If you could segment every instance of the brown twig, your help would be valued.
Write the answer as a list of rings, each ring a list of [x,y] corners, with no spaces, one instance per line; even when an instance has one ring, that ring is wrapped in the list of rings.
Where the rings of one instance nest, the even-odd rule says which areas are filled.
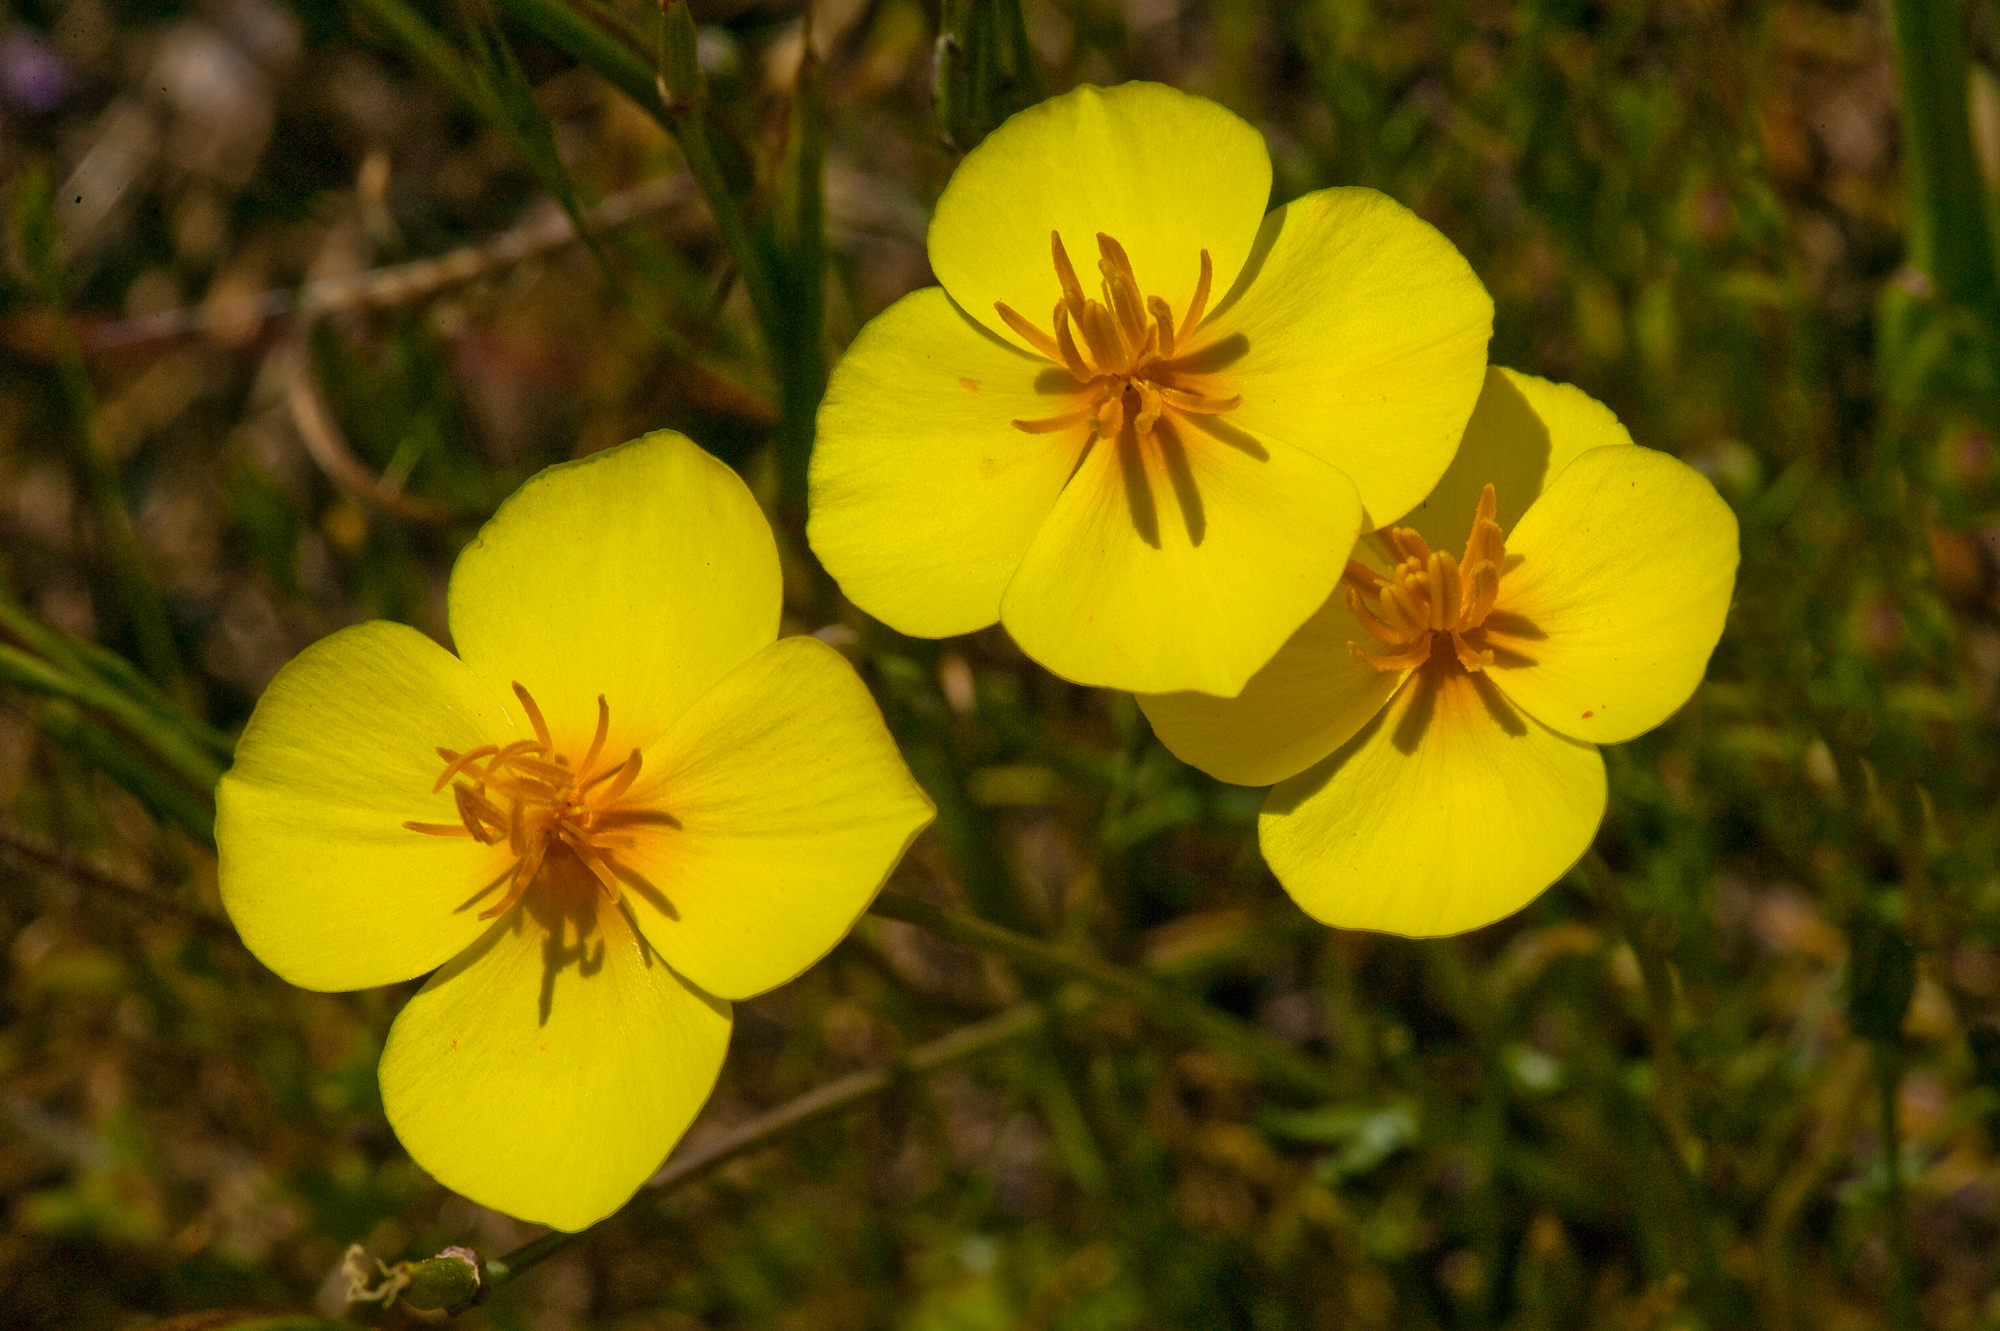
[[[409,496],[383,482],[353,452],[320,391],[312,366],[311,331],[316,319],[303,317],[275,354],[282,359],[287,405],[310,458],[334,481],[366,503],[412,521],[430,524],[446,524],[456,516],[451,509],[427,500]]]
[[[577,231],[567,216],[555,211],[479,243],[438,256],[380,268],[350,276],[319,279],[296,291],[275,288],[255,298],[256,312],[263,320],[296,313],[304,322],[327,315],[393,308],[423,301],[447,289],[563,248],[577,241]],[[685,174],[657,177],[610,196],[583,213],[592,232],[612,229],[692,201],[693,191]],[[107,350],[208,331],[213,316],[206,306],[191,306],[133,318],[100,327],[83,339],[88,350]]]
[[[0,858],[51,871],[92,893],[153,914],[174,916],[191,924],[206,937],[233,945],[241,942],[234,928],[226,921],[172,899],[145,887],[131,884],[82,863],[59,848],[9,829],[0,828]]]
[[[894,1066],[849,1074],[814,1089],[742,1123],[715,1138],[677,1152],[643,1187],[658,1196],[695,1180],[737,1157],[771,1144],[795,1130],[883,1094],[907,1077],[925,1074],[1034,1033],[1046,1025],[1051,1015],[1049,1003],[1027,1002],[914,1048]],[[570,1245],[587,1231],[552,1231],[486,1264],[479,1298]]]

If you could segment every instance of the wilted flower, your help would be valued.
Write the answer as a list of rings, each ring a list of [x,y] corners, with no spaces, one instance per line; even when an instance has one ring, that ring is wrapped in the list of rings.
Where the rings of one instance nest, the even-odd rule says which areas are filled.
[[[1596,744],[1625,741],[1665,721],[1697,687],[1728,610],[1738,556],[1735,518],[1703,476],[1668,455],[1635,446],[1610,411],[1573,388],[1498,369],[1491,372],[1458,456],[1432,496],[1398,528],[1361,541],[1341,587],[1234,700],[1182,693],[1140,699],[1162,740],[1179,756],[1228,782],[1275,785],[1260,817],[1260,842],[1273,871],[1305,911],[1330,924],[1423,936],[1463,932],[1520,909],[1586,851],[1606,805],[1605,771]]]
[[[707,1097],[729,1042],[731,1003],[795,977],[845,934],[930,813],[853,669],[814,638],[777,639],[781,576],[771,531],[736,474],[679,435],[663,433],[540,474],[507,502],[456,562],[447,600],[456,657],[411,628],[377,622],[341,631],[310,648],[280,672],[258,705],[218,794],[223,903],[254,954],[295,985],[326,990],[375,986],[437,971],[394,1021],[379,1071],[387,1116],[413,1158],[442,1182],[482,1204],[564,1229],[582,1228],[618,1208],[660,1163]]]
[[[942,285],[909,295],[867,325],[836,369],[820,414],[812,474],[811,544],[854,603],[903,632],[938,638],[1002,622],[1030,657],[1076,682],[1150,691],[1189,689],[1232,696],[1332,591],[1357,531],[1408,511],[1443,473],[1480,387],[1492,303],[1460,255],[1437,231],[1382,194],[1357,188],[1323,189],[1265,215],[1272,176],[1259,133],[1218,105],[1153,83],[1081,88],[1013,116],[964,159],[939,202],[929,233],[929,257]]]

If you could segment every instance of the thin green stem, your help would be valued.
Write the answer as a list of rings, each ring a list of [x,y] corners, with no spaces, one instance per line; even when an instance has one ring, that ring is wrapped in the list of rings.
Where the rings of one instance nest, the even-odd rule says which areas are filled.
[[[374,20],[432,75],[470,106],[483,109],[486,99],[476,79],[453,47],[447,42],[418,14],[399,0],[350,0]]]
[[[1683,1218],[1677,1237],[1684,1248],[1682,1259],[1694,1278],[1699,1296],[1706,1303],[1721,1309],[1726,1296],[1703,1189],[1690,1164],[1694,1154],[1688,1128],[1687,1080],[1679,1049],[1677,1005],[1674,979],[1653,921],[1632,906],[1619,877],[1593,847],[1579,865],[1589,883],[1606,904],[1639,965],[1647,1008],[1648,1041],[1652,1054],[1653,1088],[1647,1119],[1663,1163],[1662,1173]]]
[[[1900,1078],[1900,1055],[1895,1040],[1874,1040],[1870,1042],[1874,1067],[1881,1129],[1890,1268],[1889,1313],[1895,1331],[1917,1331],[1921,1324],[1917,1309],[1901,1163],[1901,1148],[1897,1101]]]
[[[1330,1097],[1340,1093],[1331,1071],[1248,1023],[1214,1009],[1191,996],[1150,977],[1090,958],[984,921],[896,893],[883,892],[871,908],[872,914],[920,926],[941,936],[1041,973],[1079,980],[1134,1003],[1159,1025],[1194,1037],[1232,1054],[1271,1079],[1308,1094]]]
[[[73,638],[44,623],[15,602],[0,593],[0,630],[18,641],[24,648],[73,676],[98,680],[108,688],[123,693],[132,703],[152,713],[164,725],[180,731],[197,747],[205,750],[224,763],[233,756],[234,742],[229,736],[192,717],[124,657],[97,644]]]
[[[1638,961],[1646,1000],[1649,1043],[1653,1057],[1654,1105],[1665,1139],[1682,1162],[1687,1159],[1686,1080],[1679,1052],[1674,984],[1668,962],[1648,924],[1631,905],[1616,874],[1594,848],[1588,852],[1582,865],[1592,884],[1611,911],[1619,929]]]
[[[496,0],[497,6],[521,24],[605,78],[677,139],[693,176],[709,204],[722,239],[744,283],[768,349],[782,355],[784,313],[762,255],[710,141],[702,107],[668,107],[661,99],[657,72],[632,46],[562,0]]]
[[[153,915],[166,915],[182,920],[210,941],[237,947],[243,946],[235,928],[227,921],[145,887],[134,885],[94,869],[53,845],[11,830],[0,829],[0,859],[45,870],[60,876],[85,891]],[[5,880],[16,887],[24,880],[16,873]]]
[[[145,668],[162,688],[178,696],[190,689],[175,648],[165,603],[154,581],[127,504],[117,461],[99,428],[96,397],[71,324],[50,253],[38,261],[58,368],[58,378],[71,419],[77,465],[104,547],[110,571]]]
[[[153,755],[198,792],[211,793],[225,768],[215,755],[179,727],[169,724],[158,713],[96,678],[67,672],[47,661],[0,642],[0,681],[39,695],[69,700],[106,717],[144,744]]]
[[[1900,111],[1911,264],[1927,275],[1942,298],[1979,312],[1991,323],[2000,324],[2000,285],[1996,280],[1983,186],[1972,144],[1969,108],[1969,75],[1965,12],[1957,0],[1890,0],[1888,7],[1893,36]]]

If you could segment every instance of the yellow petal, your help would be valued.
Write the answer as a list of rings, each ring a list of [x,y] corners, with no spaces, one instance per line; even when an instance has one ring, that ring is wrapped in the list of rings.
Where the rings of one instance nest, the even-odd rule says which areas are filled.
[[[1511,531],[1544,489],[1574,459],[1592,448],[1633,444],[1628,433],[1611,410],[1576,388],[1499,367],[1489,367],[1482,391],[1456,456],[1428,498],[1393,525],[1413,527],[1433,549],[1463,550],[1485,484],[1495,485],[1497,520],[1503,532]]]
[[[1270,161],[1260,133],[1218,104],[1156,83],[1129,83],[1107,89],[1086,85],[1017,113],[961,161],[937,205],[927,239],[932,268],[953,300],[973,317],[1013,343],[1026,346],[995,314],[995,302],[1004,302],[1045,330],[1061,290],[1051,258],[1051,231],[1059,232],[1088,294],[1096,296],[1097,233],[1105,232],[1124,245],[1143,293],[1165,297],[1177,319],[1185,314],[1199,277],[1201,249],[1211,254],[1214,292],[1225,292],[1247,257],[1270,199]]]
[[[1011,422],[1044,419],[1065,410],[1066,400],[1035,391],[1048,365],[1008,346],[966,319],[936,287],[907,296],[868,324],[835,368],[819,418],[811,468],[810,543],[850,600],[903,633],[936,638],[969,632],[997,621],[1002,591],[1053,505],[1083,444],[1084,430],[1026,433]]]
[[[378,622],[345,629],[309,647],[279,672],[260,700],[217,791],[218,882],[225,907],[251,952],[291,983],[318,990],[354,989],[401,981],[435,968],[471,942],[484,926],[460,905],[512,864],[505,846],[486,847],[468,838],[429,836],[407,830],[404,822],[458,823],[452,794],[431,792],[444,765],[435,748],[462,750],[514,738],[499,698],[448,652],[407,626]]]
[[[1435,657],[1431,664],[1414,673],[1377,719],[1325,762],[1273,788],[1260,819],[1260,841],[1268,864],[1302,909],[1327,924],[1422,937],[1475,929],[1518,910],[1561,876],[1588,848],[1605,808],[1606,788],[1603,761],[1593,747],[1564,738],[1511,708],[1490,682]]]
[[[1054,673],[1079,683],[1154,694],[1190,690],[1232,697],[1327,598],[1344,566],[1362,515],[1352,485],[1340,471],[1282,443],[1266,447],[1229,428],[1227,440],[1198,427],[1213,418],[1195,417],[1174,430],[1178,445],[1141,444],[1128,431],[1116,445],[1099,441],[1078,469],[1024,559],[1002,602],[1002,621],[1025,652]]]
[[[933,816],[932,803],[910,776],[870,694],[843,657],[816,639],[793,636],[769,646],[718,684],[646,756],[644,776],[631,801],[664,809],[676,822],[620,856],[641,881],[625,892],[650,938],[676,969],[706,990],[731,998],[749,997],[788,981],[832,949],[867,907],[911,841]]]
[[[1430,490],[1450,461],[1483,382],[1493,304],[1466,262],[1443,235],[1396,202],[1369,189],[1339,188],[1316,191],[1270,214],[1244,276],[1206,325],[1207,354],[1243,401],[1227,420],[1262,437],[1291,442],[1351,476],[1373,527],[1408,511]]]
[[[1601,743],[1624,741],[1657,725],[1682,705],[1700,682],[1727,615],[1738,559],[1738,532],[1734,515],[1703,476],[1667,454],[1635,446],[1591,450],[1564,468],[1508,537],[1509,566],[1487,631],[1496,651],[1493,678],[1515,703],[1561,733]]]
[[[725,673],[775,638],[780,610],[780,576],[774,538],[752,495],[734,472],[679,434],[664,431],[537,474],[505,503],[460,556],[449,587],[449,620],[458,651],[471,669],[503,690],[517,680],[529,690],[549,723],[559,753],[586,749],[596,726],[598,695],[607,697],[612,721],[608,752],[645,745]]]
[[[1161,741],[1180,759],[1224,781],[1247,786],[1268,785],[1291,776],[1322,759],[1354,735],[1388,701],[1407,672],[1384,672],[1355,658],[1348,644],[1376,645],[1351,612],[1338,587],[1317,612],[1303,624],[1234,699],[1189,692],[1138,696],[1138,701]]]
[[[441,1183],[482,1205],[563,1230],[584,1229],[619,1208],[661,1163],[707,1099],[726,1053],[731,1023],[729,1004],[694,991],[642,942],[616,909],[591,910],[594,921],[580,942],[574,920],[568,921],[559,945],[524,904],[491,926],[486,936],[431,979],[396,1019],[380,1064],[380,1082],[388,1120],[413,1159]]]

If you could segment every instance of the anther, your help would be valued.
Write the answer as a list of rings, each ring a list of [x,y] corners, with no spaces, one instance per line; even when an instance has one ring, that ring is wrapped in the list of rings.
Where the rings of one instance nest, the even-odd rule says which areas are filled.
[[[549,730],[538,706],[523,685],[517,681],[512,683],[512,689],[521,702],[528,715],[538,741],[545,751],[552,751],[553,747]]]

